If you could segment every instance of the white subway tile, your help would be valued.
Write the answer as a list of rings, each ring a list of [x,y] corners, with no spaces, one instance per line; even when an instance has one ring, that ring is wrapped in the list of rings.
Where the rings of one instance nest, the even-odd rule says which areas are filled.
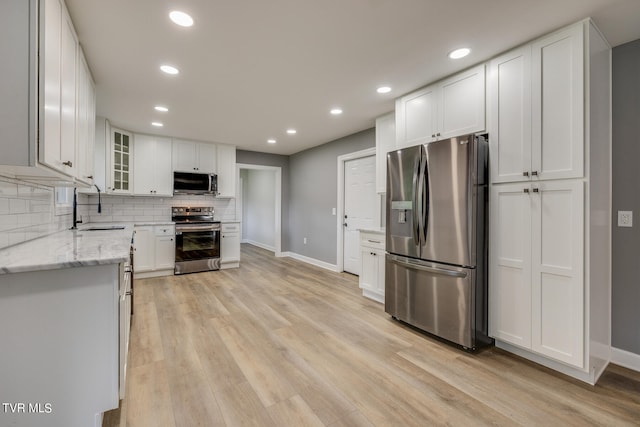
[[[21,214],[26,212],[27,210],[27,201],[23,199],[10,199],[9,202],[9,212],[12,214]]]
[[[9,199],[5,198],[0,198],[0,215],[4,215],[9,213]],[[0,220],[1,222],[1,217]]]

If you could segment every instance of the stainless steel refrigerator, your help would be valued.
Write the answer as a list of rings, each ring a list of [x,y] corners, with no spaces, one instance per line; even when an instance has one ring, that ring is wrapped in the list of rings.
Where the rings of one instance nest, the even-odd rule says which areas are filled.
[[[487,317],[487,220],[486,215],[488,202],[487,173],[487,142],[484,136],[467,135],[394,151],[387,154],[385,311],[395,318],[471,351],[493,342],[488,336]]]

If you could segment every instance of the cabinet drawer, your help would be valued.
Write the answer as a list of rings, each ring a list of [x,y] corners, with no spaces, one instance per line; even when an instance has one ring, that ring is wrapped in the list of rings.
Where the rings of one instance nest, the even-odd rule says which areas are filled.
[[[360,234],[360,242],[361,246],[370,248],[375,249],[379,249],[383,251],[385,250],[385,234],[370,233],[362,232]]]
[[[224,223],[222,224],[221,225],[221,229],[223,233],[227,232],[239,232],[240,230],[240,224],[238,223]]]
[[[155,226],[154,229],[154,233],[156,236],[171,235],[175,234],[175,230],[173,226]]]

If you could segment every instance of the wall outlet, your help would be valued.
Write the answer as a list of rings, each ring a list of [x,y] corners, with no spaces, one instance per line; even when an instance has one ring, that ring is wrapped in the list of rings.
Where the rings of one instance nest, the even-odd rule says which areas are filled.
[[[303,244],[306,245],[307,243],[307,239],[305,236],[303,239]]]
[[[618,227],[632,227],[633,219],[633,212],[631,211],[618,211]]]
[[[334,215],[335,217],[336,213],[336,208],[332,208],[332,215]]]

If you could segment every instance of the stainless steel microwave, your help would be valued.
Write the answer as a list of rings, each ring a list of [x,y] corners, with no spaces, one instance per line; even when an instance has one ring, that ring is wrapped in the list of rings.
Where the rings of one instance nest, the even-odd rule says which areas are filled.
[[[174,172],[173,193],[176,194],[202,194],[217,195],[217,175],[215,174],[200,173],[180,172]]]

